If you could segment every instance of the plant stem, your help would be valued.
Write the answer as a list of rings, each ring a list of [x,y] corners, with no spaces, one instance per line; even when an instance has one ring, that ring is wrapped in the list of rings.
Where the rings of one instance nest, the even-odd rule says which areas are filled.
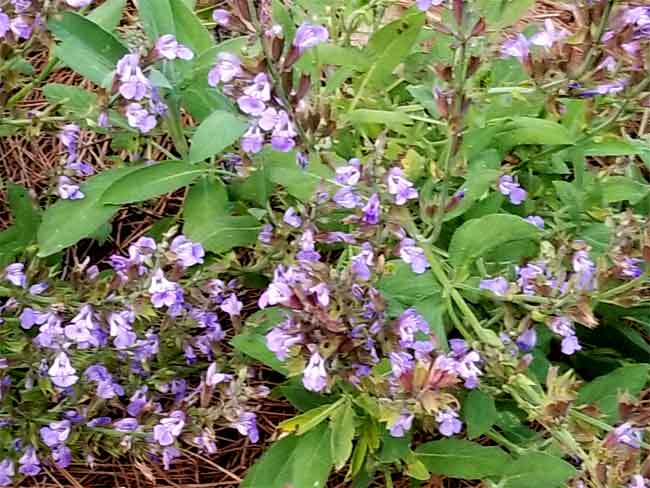
[[[51,54],[48,63],[40,74],[30,82],[25,85],[7,101],[6,106],[7,108],[11,108],[21,101],[34,87],[40,85],[49,75],[56,66],[58,62],[58,58]]]

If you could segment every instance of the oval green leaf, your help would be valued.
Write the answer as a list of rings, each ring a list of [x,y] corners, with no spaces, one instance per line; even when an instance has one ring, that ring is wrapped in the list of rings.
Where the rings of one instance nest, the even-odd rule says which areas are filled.
[[[416,453],[418,457],[431,473],[461,479],[484,479],[490,476],[496,476],[502,474],[504,467],[510,460],[510,456],[504,451],[497,447],[485,447],[473,442],[459,439],[444,439],[423,444],[417,448]]]
[[[243,135],[249,125],[239,117],[229,112],[221,110],[217,110],[201,123],[192,137],[189,158],[192,162],[201,161],[216,155],[235,142]]]

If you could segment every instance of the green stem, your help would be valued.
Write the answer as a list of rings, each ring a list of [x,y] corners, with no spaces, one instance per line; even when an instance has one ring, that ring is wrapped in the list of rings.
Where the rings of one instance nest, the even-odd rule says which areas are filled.
[[[7,108],[11,108],[21,101],[33,88],[39,85],[45,80],[56,66],[58,59],[55,55],[51,55],[48,63],[40,74],[30,82],[25,85],[7,101],[6,106]]]

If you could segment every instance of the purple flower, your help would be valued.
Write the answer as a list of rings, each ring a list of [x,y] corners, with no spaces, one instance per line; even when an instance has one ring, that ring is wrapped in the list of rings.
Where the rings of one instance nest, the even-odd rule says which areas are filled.
[[[379,195],[377,193],[373,193],[369,198],[368,202],[362,209],[363,213],[362,220],[363,223],[371,225],[377,225],[380,221],[380,216],[381,212]]]
[[[518,276],[517,283],[525,295],[536,295],[537,285],[544,285],[548,284],[547,275],[547,271],[545,263],[541,262],[533,262],[521,267],[517,266],[516,268]]]
[[[535,215],[531,215],[523,219],[525,220],[533,225],[534,225],[540,229],[544,229],[545,227],[545,223],[542,217]]]
[[[444,1],[445,0],[417,0],[416,3],[418,9],[422,11],[427,11],[433,4],[433,6],[437,6],[441,5]]]
[[[408,238],[404,238],[399,245],[399,255],[404,262],[410,265],[413,272],[417,274],[421,274],[425,272],[428,267],[430,266],[422,248],[415,245],[415,240]]]
[[[554,23],[550,19],[546,19],[544,25],[544,29],[531,37],[530,42],[535,45],[543,47],[550,48],[557,42],[568,36],[568,32],[564,28],[556,29]]]
[[[529,41],[523,34],[519,33],[517,36],[505,42],[504,43],[501,48],[501,52],[502,56],[507,57],[515,57],[522,61],[529,55],[529,48],[530,44]]]
[[[355,193],[353,187],[344,187],[337,191],[333,197],[333,201],[340,207],[350,209],[355,208],[359,206],[361,202],[361,198]]]
[[[308,291],[316,295],[316,300],[318,304],[325,308],[329,306],[330,300],[329,289],[326,283],[320,283],[308,289]]]
[[[63,420],[52,422],[47,426],[43,427],[39,430],[42,441],[49,447],[53,447],[63,443],[68,439],[71,429],[71,424],[69,420]]]
[[[214,21],[219,25],[223,27],[228,27],[230,20],[230,14],[227,10],[221,9],[214,9],[212,16]]]
[[[522,352],[530,352],[535,346],[537,342],[537,334],[534,328],[530,328],[525,330],[522,334],[520,334],[516,340],[516,344]]]
[[[12,478],[15,474],[13,461],[10,459],[5,459],[0,462],[0,486],[7,486],[13,484]]]
[[[165,470],[169,470],[174,459],[175,459],[181,456],[181,451],[174,447],[165,447],[162,452],[162,456],[163,466]]]
[[[619,273],[622,278],[628,279],[632,279],[640,277],[643,273],[643,269],[638,265],[644,262],[643,260],[626,256],[624,256],[618,263],[619,269]]]
[[[395,196],[395,203],[400,206],[405,204],[409,199],[418,199],[418,191],[414,188],[412,183],[403,177],[403,172],[400,168],[394,167],[389,170],[387,180],[388,192]]]
[[[453,372],[465,380],[464,385],[467,389],[472,389],[478,386],[478,377],[483,374],[478,366],[481,362],[481,358],[478,352],[474,350],[470,350],[466,342],[461,339],[451,339],[449,343],[451,350],[446,359],[451,360],[449,363],[452,372]]]
[[[579,93],[579,96],[583,98],[589,98],[594,97],[599,95],[616,94],[621,92],[625,89],[626,85],[626,80],[619,80],[611,83],[607,83],[599,85],[589,90],[586,90]]]
[[[250,154],[255,154],[261,151],[264,143],[264,137],[260,129],[256,126],[251,126],[247,131],[242,137],[240,141],[242,150]]]
[[[450,408],[446,408],[437,414],[436,419],[438,425],[438,429],[440,433],[444,436],[448,437],[452,436],[461,432],[462,428],[462,422],[458,418],[458,413]]]
[[[77,382],[79,378],[76,374],[76,370],[72,366],[68,357],[65,352],[61,351],[55,358],[51,366],[48,370],[48,374],[52,382],[57,386],[62,388],[66,388],[71,386]]]
[[[170,307],[183,302],[183,291],[179,284],[166,279],[161,269],[156,269],[152,275],[150,287],[148,291],[151,295],[151,303],[156,308],[161,308],[164,306]]]
[[[205,252],[201,244],[192,241],[188,239],[183,235],[178,235],[171,241],[170,249],[176,256],[176,260],[184,267],[190,267],[194,265],[203,263],[203,259]]]
[[[13,33],[17,39],[29,39],[32,33],[32,27],[29,23],[27,18],[22,16],[16,16],[10,23],[10,28]]]
[[[504,195],[509,197],[511,203],[515,205],[519,205],[525,200],[527,196],[527,192],[520,186],[517,180],[513,176],[509,175],[502,175],[499,181],[499,191]]]
[[[320,254],[315,250],[314,235],[312,229],[307,229],[301,237],[299,241],[300,251],[296,254],[296,258],[300,261],[307,262],[316,262],[320,260]]]
[[[258,73],[253,79],[251,84],[243,90],[244,94],[255,99],[265,102],[271,100],[271,86],[268,77],[265,73]],[[278,116],[283,113],[287,115],[285,111],[279,111]]]
[[[220,306],[221,310],[225,312],[232,317],[235,316],[239,316],[243,307],[243,302],[239,301],[236,295],[233,292],[229,297],[224,300]]]
[[[413,307],[403,312],[398,319],[397,324],[397,328],[400,338],[400,346],[404,348],[413,348],[415,343],[417,333],[421,333],[428,336],[430,333],[430,328],[426,320]]]
[[[283,361],[287,358],[290,348],[303,342],[304,336],[300,333],[291,332],[292,322],[288,319],[278,326],[277,326],[267,333],[265,339],[266,347],[275,354],[278,360]]]
[[[357,159],[351,159],[348,165],[343,166],[336,169],[336,176],[335,178],[337,182],[343,185],[350,186],[355,186],[359,181],[361,176],[360,169],[360,161]]]
[[[625,422],[614,429],[610,435],[615,443],[625,445],[638,450],[641,446],[642,436],[641,430],[632,426],[629,422]]]
[[[27,281],[26,276],[24,272],[24,264],[20,263],[12,263],[6,267],[3,274],[4,279],[16,286],[24,288],[27,286]]]
[[[572,321],[567,316],[557,316],[550,320],[549,326],[551,330],[562,337],[561,348],[563,354],[570,355],[581,349],[581,347],[578,341]]]
[[[140,103],[129,103],[126,108],[125,114],[127,118],[128,124],[132,127],[137,129],[141,132],[146,134],[156,127],[157,121],[155,115],[150,114]]]
[[[208,430],[203,430],[200,435],[196,436],[193,440],[197,447],[202,450],[210,454],[214,454],[218,451],[214,440],[214,435],[207,431]]]
[[[372,247],[369,243],[363,243],[361,252],[351,258],[351,270],[358,278],[364,281],[368,281],[371,276],[371,271],[370,266],[374,266],[374,254]]]
[[[208,82],[210,86],[216,86],[221,82],[228,83],[237,77],[241,75],[242,72],[240,59],[236,55],[226,52],[222,52],[217,55],[217,63],[210,71],[208,75]]]
[[[141,100],[150,95],[153,87],[151,83],[146,77],[139,66],[140,62],[140,58],[138,54],[131,53],[123,56],[118,62],[116,66],[116,75],[120,82],[118,90],[122,97],[128,100]]]
[[[238,420],[232,424],[232,427],[237,429],[240,434],[248,436],[249,440],[254,443],[258,442],[259,438],[259,432],[257,427],[257,423],[256,414],[251,412],[243,412],[240,416]]]
[[[231,379],[232,375],[221,373],[218,372],[217,364],[214,362],[210,364],[206,373],[206,379],[205,381],[207,386],[212,387],[225,381]]]
[[[10,26],[10,19],[8,15],[4,13],[2,9],[0,9],[0,38],[3,38],[9,30]]]
[[[237,100],[238,105],[241,111],[247,114],[257,116],[261,115],[265,111],[266,107],[265,103],[261,100],[252,96],[242,95]]]
[[[389,430],[391,437],[403,437],[411,428],[414,419],[414,415],[407,410],[405,408],[400,415],[390,427]]]
[[[71,464],[72,460],[72,454],[70,448],[62,444],[55,447],[52,451],[52,456],[55,466],[61,469],[65,469]]]
[[[414,365],[413,357],[409,353],[405,352],[389,352],[389,358],[391,365],[392,373],[395,378],[398,379],[405,374],[409,373],[413,369]]]
[[[575,286],[579,290],[584,290],[588,291],[593,290],[595,286],[596,268],[594,263],[589,256],[588,250],[580,250],[575,252],[572,258],[572,265],[576,280]]]
[[[73,182],[69,177],[65,176],[60,176],[58,182],[58,191],[59,195],[62,199],[66,199],[75,200],[82,199],[86,196],[80,189],[79,185]]]
[[[20,473],[26,476],[34,476],[40,473],[41,470],[39,458],[37,456],[35,448],[32,446],[28,446],[24,454],[19,460],[20,467],[19,470]]]
[[[175,440],[181,433],[185,424],[185,414],[181,411],[175,411],[170,413],[170,416],[162,419],[159,424],[155,425],[153,430],[154,440],[162,446],[168,446],[174,443]]]
[[[509,288],[509,283],[504,277],[498,276],[494,278],[484,279],[480,281],[479,288],[484,290],[488,290],[498,296],[503,296],[507,293]]]
[[[108,317],[108,323],[110,328],[109,332],[110,336],[115,338],[113,343],[117,350],[122,350],[131,347],[137,339],[137,336],[131,327],[135,318],[134,313],[130,310],[126,310],[121,312],[112,312]]]
[[[191,60],[194,56],[193,52],[186,46],[182,44],[180,44],[174,36],[170,34],[167,34],[160,37],[157,41],[154,48],[157,56],[171,60],[178,58],[185,60]]]
[[[74,8],[80,8],[85,7],[91,4],[93,0],[65,0],[68,5]]]
[[[142,411],[147,403],[147,397],[146,395],[148,390],[147,386],[143,386],[135,391],[133,395],[129,399],[130,401],[127,407],[127,411],[130,416],[137,417]]]
[[[25,308],[21,313],[19,317],[20,323],[22,328],[27,330],[31,329],[34,325],[38,323],[42,316],[47,315],[36,311],[30,308]]]
[[[139,427],[139,423],[136,418],[127,417],[119,420],[113,423],[113,427],[116,431],[120,432],[127,433],[135,432]]]
[[[627,488],[648,488],[649,484],[645,482],[648,481],[640,474],[636,474],[634,475],[633,475],[630,482],[627,486]]]
[[[273,225],[269,224],[265,224],[262,228],[257,239],[261,242],[265,244],[269,244],[272,242],[273,234]]]
[[[297,228],[302,225],[302,220],[299,215],[297,215],[296,211],[293,207],[289,207],[285,212],[283,218],[284,222],[292,227]]]
[[[328,31],[324,26],[312,25],[307,23],[303,23],[299,27],[296,32],[294,39],[293,44],[301,53],[308,49],[320,44],[328,41],[329,37]]]
[[[23,13],[28,10],[31,6],[31,0],[11,0],[11,2],[13,6],[16,13]]]
[[[325,359],[320,355],[316,346],[310,344],[309,348],[312,354],[308,363],[303,373],[303,378],[302,382],[305,388],[308,390],[316,392],[321,392],[327,385],[327,373],[325,367]]]
[[[298,135],[286,111],[283,110],[278,113],[278,120],[273,130],[271,140],[271,144],[274,149],[281,152],[289,152],[295,145],[294,138]]]

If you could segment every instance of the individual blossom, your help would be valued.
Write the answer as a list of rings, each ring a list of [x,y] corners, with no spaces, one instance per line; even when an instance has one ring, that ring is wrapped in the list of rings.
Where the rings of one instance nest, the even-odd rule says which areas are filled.
[[[423,316],[418,313],[413,307],[403,312],[399,317],[397,321],[397,329],[400,339],[400,346],[404,348],[413,348],[416,341],[416,336],[418,333],[426,335],[430,335],[430,329],[429,325]]]
[[[369,225],[374,225],[379,224],[381,212],[380,201],[379,195],[377,193],[373,193],[369,198],[367,203],[362,209],[363,214],[362,217],[362,222]]]
[[[400,206],[405,204],[409,200],[418,198],[418,193],[410,181],[403,177],[403,172],[400,168],[394,167],[389,170],[387,180],[388,192],[395,196],[395,203]]]
[[[544,229],[545,227],[545,223],[542,217],[535,215],[531,215],[523,219],[525,220],[533,225],[534,225],[540,229]]]
[[[10,459],[5,459],[0,462],[0,486],[8,486],[13,484],[12,479],[15,473],[13,461]]]
[[[395,421],[389,428],[389,432],[392,437],[402,437],[411,429],[414,418],[414,415],[407,410],[405,408]]]
[[[555,43],[562,40],[568,36],[568,32],[562,28],[557,29],[551,19],[546,19],[544,25],[544,29],[531,37],[530,42],[535,45],[547,48],[551,48]]]
[[[93,0],[65,0],[68,5],[74,8],[82,8],[87,6],[91,4]]]
[[[504,277],[498,276],[494,278],[487,278],[480,281],[479,288],[484,290],[488,290],[498,296],[503,296],[507,294],[509,287],[509,283]]]
[[[151,295],[151,303],[156,308],[161,308],[164,306],[171,307],[183,301],[183,291],[179,284],[166,279],[161,269],[156,269],[152,275],[151,282],[148,290]]]
[[[216,386],[216,385],[228,380],[231,379],[232,375],[217,372],[218,370],[217,363],[213,362],[208,368],[206,375],[205,384],[210,387]]]
[[[108,316],[109,332],[110,336],[115,338],[113,344],[118,350],[126,349],[132,346],[137,341],[137,336],[132,327],[135,317],[134,312],[130,310],[126,310],[121,312],[113,312]]]
[[[257,125],[253,125],[246,131],[240,140],[241,147],[243,151],[249,154],[255,154],[261,151],[264,144],[264,136],[260,129]]]
[[[10,28],[10,19],[8,15],[0,8],[0,38],[3,38],[9,30]]]
[[[157,425],[155,425],[153,430],[154,440],[162,446],[168,446],[174,443],[175,440],[181,433],[185,424],[185,414],[181,411],[173,411],[168,417],[163,418]]]
[[[269,285],[258,301],[259,308],[265,308],[270,305],[283,304],[288,304],[294,295],[290,285],[290,281],[288,278],[289,272],[285,272],[284,267],[278,266],[274,272],[274,276],[273,280]]]
[[[27,287],[27,280],[26,276],[24,272],[24,263],[12,263],[6,267],[3,274],[3,278],[11,283],[16,286],[23,288]]]
[[[523,34],[519,33],[515,37],[504,42],[501,48],[501,52],[502,56],[507,57],[514,57],[522,61],[529,56],[529,50],[530,42]]]
[[[175,254],[177,262],[184,267],[190,267],[194,265],[203,263],[203,259],[205,252],[201,244],[192,241],[188,239],[183,235],[177,235],[172,241],[170,245],[170,250]]]
[[[263,102],[267,102],[271,100],[271,85],[266,73],[258,73],[253,79],[250,85],[244,88],[243,92],[245,95]],[[287,113],[284,111],[280,111],[278,115],[282,113]]]
[[[482,374],[479,365],[482,361],[478,352],[470,349],[465,341],[461,339],[450,339],[449,344],[451,351],[448,356],[451,360],[451,365],[452,371],[465,380],[464,385],[467,388],[472,389],[477,387],[479,382],[479,378]]]
[[[37,296],[41,295],[41,294],[49,288],[48,284],[44,282],[40,282],[33,285],[29,287],[28,292],[30,295]]]
[[[529,352],[533,350],[537,342],[537,334],[534,328],[527,329],[518,336],[516,340],[516,344],[521,352]]]
[[[255,413],[251,412],[243,412],[240,416],[238,420],[231,425],[240,432],[239,433],[248,437],[250,441],[254,443],[258,442],[259,438],[259,433],[257,425],[257,418]]]
[[[200,435],[194,437],[193,441],[196,446],[200,449],[208,454],[215,454],[217,451],[217,447],[214,441],[214,435],[206,430],[203,430]]]
[[[230,14],[227,10],[223,9],[215,9],[212,14],[214,22],[223,27],[227,27],[230,22]]]
[[[127,105],[125,113],[129,126],[137,129],[144,134],[149,132],[156,127],[157,123],[156,117],[144,108],[141,104],[133,102]]]
[[[121,96],[128,100],[134,100],[139,101],[150,95],[153,88],[151,83],[144,74],[140,67],[140,58],[138,54],[131,53],[125,55],[118,60],[116,67],[116,75],[119,82],[118,90]]]
[[[48,426],[42,427],[39,432],[42,442],[49,447],[53,447],[65,443],[69,436],[71,431],[71,424],[69,420],[51,422]]]
[[[518,277],[517,283],[525,295],[535,295],[537,291],[537,286],[543,286],[548,284],[547,273],[547,269],[545,263],[541,262],[531,262],[523,266],[517,266],[516,269]]]
[[[360,161],[356,158],[350,160],[348,165],[343,166],[336,168],[336,174],[335,178],[337,182],[343,185],[350,186],[355,186],[359,181],[361,176],[360,169]]]
[[[286,111],[280,111],[279,114],[278,122],[275,126],[271,135],[271,146],[276,150],[282,152],[288,152],[294,148],[296,143],[294,139],[297,135],[295,128]]]
[[[41,469],[40,462],[35,449],[33,446],[28,446],[25,451],[25,452],[18,461],[20,466],[18,471],[22,474],[26,476],[34,476],[40,473]]]
[[[299,215],[297,215],[296,211],[293,207],[289,207],[285,212],[283,218],[284,222],[292,227],[297,228],[302,225],[302,220]]]
[[[11,0],[11,2],[13,6],[16,13],[22,13],[26,12],[30,8],[32,4],[32,0]]]
[[[316,262],[320,260],[321,256],[315,249],[314,234],[311,229],[307,229],[303,234],[299,240],[299,246],[300,250],[297,252],[296,257],[298,261],[307,262]]]
[[[618,271],[621,278],[628,279],[634,279],[639,277],[643,274],[643,270],[640,265],[644,261],[637,258],[633,258],[628,256],[624,256],[619,260],[617,261]]]
[[[633,427],[631,423],[625,422],[614,429],[608,436],[605,442],[608,445],[614,444],[625,445],[638,450],[641,446],[642,438],[642,433],[640,429]]]
[[[179,449],[172,446],[163,448],[162,455],[163,467],[165,470],[169,470],[174,459],[175,459],[181,456],[181,452]]]
[[[236,295],[233,292],[229,297],[224,300],[220,306],[221,310],[225,312],[232,317],[240,315],[243,307],[243,302],[239,301]]]
[[[525,200],[527,196],[527,192],[521,187],[515,177],[508,175],[504,175],[500,178],[498,187],[500,192],[504,195],[509,197],[510,202],[514,205],[519,205]]]
[[[298,331],[292,331],[293,323],[290,319],[288,319],[267,333],[265,339],[266,347],[272,352],[273,352],[280,361],[285,361],[289,354],[291,347],[303,343],[304,339],[303,334]]]
[[[242,74],[241,61],[236,55],[226,52],[222,52],[217,55],[216,64],[209,72],[208,77],[208,81],[209,85],[214,87],[221,83],[228,83],[238,77]]]
[[[57,187],[59,196],[63,199],[76,200],[83,199],[86,195],[80,190],[80,186],[72,181],[69,177],[65,176],[60,176],[58,180],[58,187]]]
[[[551,330],[562,337],[561,346],[562,354],[571,355],[582,348],[581,347],[578,341],[572,321],[567,316],[557,316],[552,318],[549,325]]]
[[[415,245],[415,240],[408,238],[404,238],[399,245],[399,255],[404,262],[410,265],[413,272],[419,274],[424,273],[430,266],[422,248]]]
[[[361,203],[361,199],[355,192],[353,188],[349,187],[345,187],[338,190],[331,199],[338,205],[336,206],[343,208],[350,209],[358,207]]]
[[[298,50],[301,53],[308,49],[320,44],[328,41],[329,37],[328,31],[324,26],[312,25],[307,23],[303,23],[298,28],[295,34],[293,44]]]
[[[462,423],[459,419],[458,413],[454,409],[448,408],[438,413],[436,417],[436,421],[438,424],[438,430],[443,436],[450,437],[461,432],[462,428]]]
[[[52,458],[56,467],[60,469],[65,469],[71,465],[72,459],[72,454],[71,449],[64,445],[57,445],[52,451]]]
[[[258,240],[264,244],[271,244],[273,236],[273,225],[271,224],[266,224],[264,225],[263,225],[258,236]]]
[[[371,276],[371,271],[370,266],[373,266],[374,262],[374,254],[372,247],[369,243],[363,243],[361,252],[351,258],[351,270],[358,278],[364,281],[368,281]]]
[[[649,485],[650,487],[650,482],[644,478],[641,474],[636,474],[634,475],[633,475],[630,481],[627,486],[627,488],[648,488]]]
[[[62,388],[66,388],[71,386],[77,382],[79,378],[76,374],[76,370],[72,366],[68,357],[65,352],[61,351],[55,358],[52,364],[48,370],[48,374],[52,382],[57,386]]]
[[[193,59],[194,55],[192,51],[187,46],[180,44],[174,36],[170,34],[165,34],[158,39],[154,48],[156,57],[172,60],[177,58],[185,60],[189,60]]]
[[[131,433],[136,431],[139,427],[139,423],[136,419],[131,417],[127,417],[114,422],[113,427],[116,431],[124,433]]]
[[[575,286],[579,290],[591,291],[595,288],[596,268],[594,263],[590,257],[588,251],[584,250],[580,250],[575,252],[572,258],[572,265],[576,280]]]
[[[243,95],[237,98],[237,103],[240,110],[244,113],[248,115],[259,116],[263,114],[266,109],[265,103],[261,100],[252,96]]]
[[[129,403],[127,406],[127,413],[133,417],[138,417],[148,403],[147,396],[148,387],[144,386],[135,391],[129,399]]]
[[[323,391],[327,385],[327,381],[328,379],[325,367],[325,360],[320,354],[316,346],[312,345],[309,348],[312,354],[308,363],[303,373],[303,378],[302,382],[305,388],[310,391],[319,392]]]
[[[618,80],[613,82],[604,84],[598,85],[591,89],[581,91],[578,95],[583,98],[592,98],[599,95],[612,95],[617,94],[621,92],[625,89],[626,85],[626,80]]]
[[[26,17],[20,15],[11,20],[10,25],[10,29],[16,38],[25,40],[30,38],[32,33],[32,26],[28,21]]]

